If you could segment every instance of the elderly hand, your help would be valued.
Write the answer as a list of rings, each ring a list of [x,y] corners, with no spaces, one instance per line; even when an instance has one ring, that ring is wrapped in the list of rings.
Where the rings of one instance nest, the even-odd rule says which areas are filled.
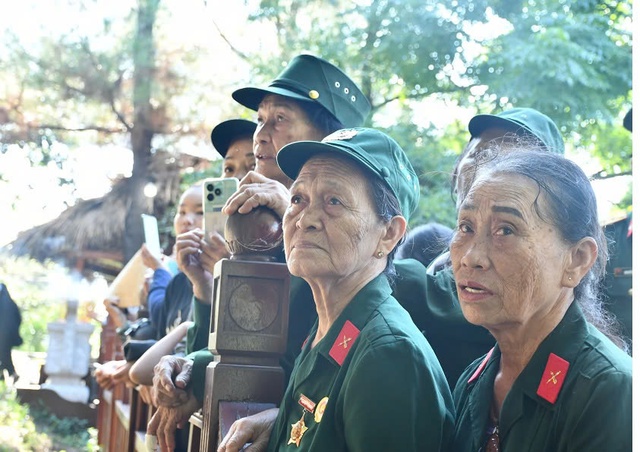
[[[178,235],[176,239],[175,247],[177,260],[179,268],[185,273],[193,285],[194,296],[199,300],[206,303],[210,303],[212,294],[213,282],[212,270],[215,263],[223,257],[230,257],[224,240],[219,234],[212,232],[209,236],[208,240],[205,240],[203,231],[199,229],[194,230]]]
[[[172,355],[168,355],[162,357],[158,363],[154,368],[153,387],[152,392],[155,406],[175,407],[185,403],[189,399],[189,395],[185,389],[190,380],[192,370],[193,362],[185,358],[179,357]]]
[[[114,386],[113,376],[120,368],[127,365],[127,360],[118,360],[116,361],[109,361],[103,364],[98,368],[96,370],[94,375],[97,383],[101,388],[105,389],[109,389]]]
[[[236,452],[242,450],[250,452],[257,452],[266,450],[268,443],[270,434],[278,414],[278,408],[273,408],[257,414],[237,420],[232,425],[229,431],[218,447],[217,452]],[[245,449],[243,449],[247,443],[252,443]]]
[[[151,392],[152,387],[147,385],[138,385],[137,388],[140,397],[143,402],[148,405],[153,405],[152,390]]]
[[[193,394],[189,394],[189,396],[185,403],[175,407],[169,407],[159,406],[150,421],[147,427],[146,435],[156,436],[159,447],[162,452],[173,452],[175,447],[175,433],[176,429],[185,427],[191,415],[202,407]]]
[[[248,213],[258,206],[265,206],[276,212],[282,219],[290,201],[290,194],[288,189],[281,183],[266,177],[254,171],[250,171],[242,180],[238,191],[231,196],[222,210],[225,214],[230,215],[236,212],[243,214]]]

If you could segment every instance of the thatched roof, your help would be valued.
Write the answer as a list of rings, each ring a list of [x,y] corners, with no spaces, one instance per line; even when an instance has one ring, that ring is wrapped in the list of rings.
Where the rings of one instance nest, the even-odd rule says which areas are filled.
[[[93,256],[92,260],[99,261],[104,260],[103,265],[116,273],[122,266],[123,255],[122,248],[125,219],[130,196],[128,191],[129,179],[121,179],[114,184],[111,191],[101,198],[82,200],[66,210],[58,217],[51,221],[20,233],[14,241],[4,249],[14,255],[22,256],[27,255],[39,261],[54,260],[70,267],[76,267],[78,259],[83,259],[83,255],[89,254]]]
[[[115,276],[124,264],[125,217],[132,202],[133,192],[131,179],[124,178],[115,182],[110,192],[99,198],[83,200],[65,210],[60,216],[51,221],[20,233],[16,239],[1,250],[17,256],[29,256],[42,262],[52,260],[70,268],[98,271],[108,276]],[[150,173],[155,177],[158,193],[153,200],[148,200],[147,212],[163,215],[168,204],[176,201],[179,195],[180,168],[196,165],[200,162],[191,157],[176,158],[166,153],[156,152],[151,164]]]

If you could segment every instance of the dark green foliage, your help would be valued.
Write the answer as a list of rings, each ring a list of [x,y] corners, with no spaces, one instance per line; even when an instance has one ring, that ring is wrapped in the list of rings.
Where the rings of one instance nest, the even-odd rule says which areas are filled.
[[[539,1],[528,3],[529,7],[507,17],[512,21],[513,31],[491,42],[486,42],[486,55],[477,70],[478,82],[489,86],[484,99],[506,97],[509,104],[536,108],[551,116],[565,133],[571,131],[581,133],[581,123],[587,119],[610,125],[619,115],[619,98],[626,98],[626,103],[630,102],[631,76],[631,33],[625,21],[631,19],[623,4],[618,4],[615,11],[604,3],[592,1],[585,2]]]
[[[432,219],[451,224],[451,197],[443,174],[451,172],[454,156],[462,147],[436,143],[441,140],[467,141],[466,123],[453,125],[446,131],[424,131],[414,125],[412,114],[418,101],[436,98],[483,113],[495,113],[511,107],[533,107],[548,115],[558,124],[571,150],[577,153],[589,154],[598,159],[607,174],[630,171],[630,137],[624,137],[620,116],[628,110],[631,100],[631,2],[608,3],[600,0],[482,0],[458,0],[450,2],[407,0],[373,0],[364,6],[342,1],[323,2],[309,0],[297,2],[264,1],[252,19],[271,23],[276,29],[282,51],[275,57],[270,54],[255,54],[256,80],[270,80],[293,55],[305,51],[315,53],[337,64],[355,79],[372,102],[373,112],[368,125],[376,127],[392,118],[393,126],[386,131],[395,138],[401,138],[415,165],[420,169],[424,195],[420,211],[413,220]],[[491,19],[492,36],[486,39],[470,26],[486,24]],[[422,134],[431,151],[426,166],[418,149],[424,146],[417,141]],[[469,52],[470,44],[479,50]]]

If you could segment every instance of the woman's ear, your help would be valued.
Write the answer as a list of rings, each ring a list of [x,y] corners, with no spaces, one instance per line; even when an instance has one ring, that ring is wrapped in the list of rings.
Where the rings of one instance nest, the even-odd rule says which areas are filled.
[[[384,226],[385,230],[381,238],[377,249],[381,251],[386,255],[390,253],[405,234],[407,223],[405,218],[399,215],[392,217],[389,223]]]
[[[594,239],[590,237],[585,237],[571,247],[567,266],[564,273],[562,282],[564,287],[574,288],[579,284],[582,278],[586,275],[593,265],[597,258],[598,252],[598,246]]]

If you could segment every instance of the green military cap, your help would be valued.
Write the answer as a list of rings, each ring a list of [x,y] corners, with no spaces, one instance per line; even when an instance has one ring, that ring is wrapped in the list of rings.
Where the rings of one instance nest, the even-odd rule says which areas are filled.
[[[541,142],[549,151],[560,154],[564,154],[564,142],[560,133],[555,123],[547,116],[532,108],[515,108],[500,113],[496,115],[487,114],[477,115],[470,120],[468,127],[472,137],[478,137],[483,131],[493,127],[500,127],[514,132],[517,134],[526,134],[531,135]]]
[[[284,146],[277,155],[277,162],[282,171],[291,179],[295,179],[306,161],[313,156],[320,153],[333,153],[345,156],[357,162],[367,173],[371,173],[386,183],[398,200],[403,216],[408,220],[418,204],[420,195],[420,188],[418,178],[406,154],[397,142],[387,135],[375,129],[364,128],[340,129],[319,141],[300,141],[291,143]]]
[[[252,138],[257,126],[258,125],[254,122],[242,119],[234,119],[224,121],[214,127],[211,133],[211,141],[215,149],[223,158],[225,157],[229,147],[234,140],[245,138]]]
[[[275,94],[294,99],[318,104],[326,109],[330,113],[345,127],[358,127],[363,125],[371,110],[371,105],[359,88],[347,75],[338,68],[324,59],[311,55],[304,54],[294,57],[280,74],[266,88],[248,87],[239,89],[233,92],[232,96],[236,101],[250,109],[257,111],[260,103],[267,94]]]

